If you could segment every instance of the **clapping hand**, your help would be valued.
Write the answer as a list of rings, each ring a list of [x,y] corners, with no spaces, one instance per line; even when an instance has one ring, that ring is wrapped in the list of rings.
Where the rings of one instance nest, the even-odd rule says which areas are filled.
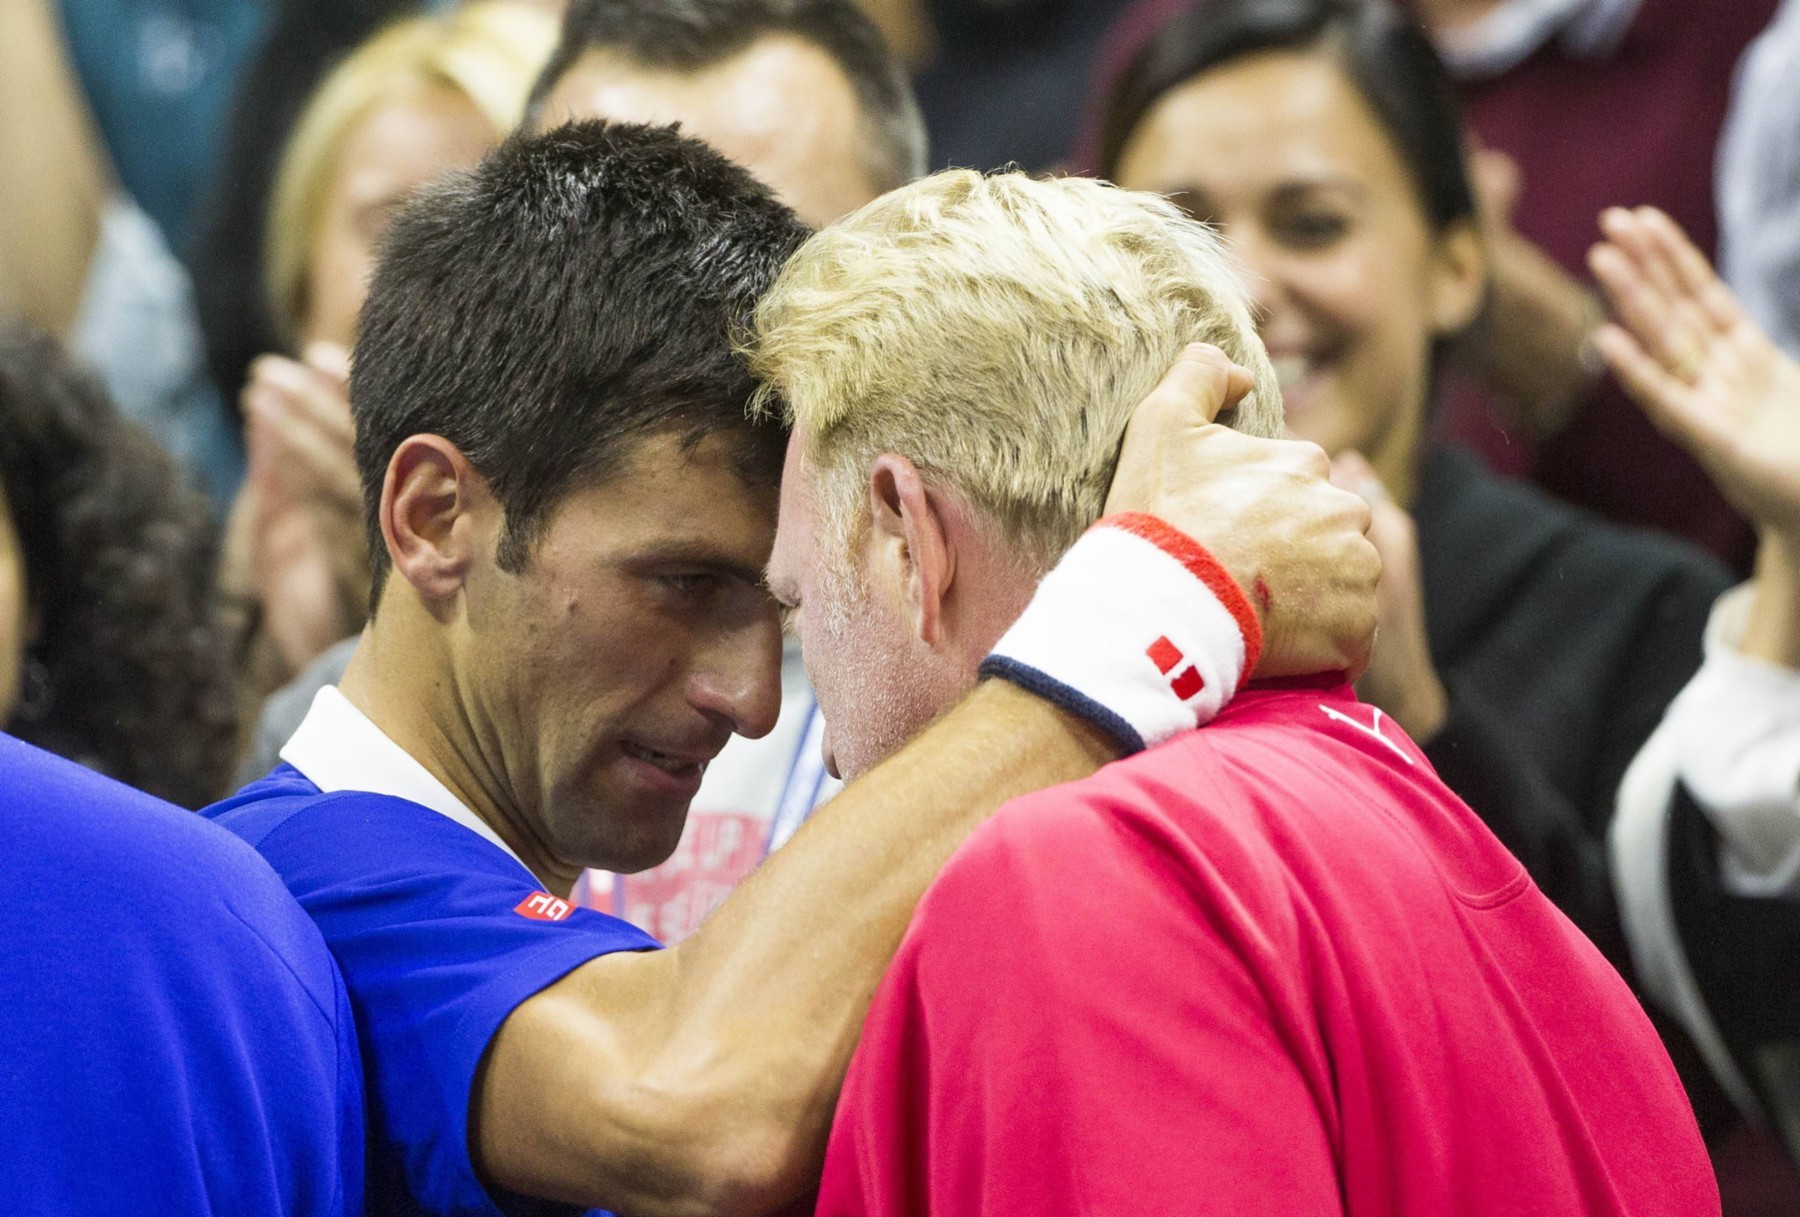
[[[250,503],[249,576],[262,597],[264,630],[287,671],[297,671],[327,646],[358,629],[367,593],[367,564],[360,484],[352,450],[353,428],[348,399],[348,354],[328,344],[313,344],[302,363],[272,354],[256,360],[243,395],[250,466],[245,492]]]
[[[1800,549],[1800,365],[1772,344],[1677,225],[1661,211],[1647,208],[1608,210],[1600,221],[1606,240],[1591,249],[1589,263],[1616,311],[1618,322],[1601,327],[1594,340],[1618,378],[1656,426],[1693,455],[1736,507],[1757,524],[1766,538],[1779,537],[1790,549]]]

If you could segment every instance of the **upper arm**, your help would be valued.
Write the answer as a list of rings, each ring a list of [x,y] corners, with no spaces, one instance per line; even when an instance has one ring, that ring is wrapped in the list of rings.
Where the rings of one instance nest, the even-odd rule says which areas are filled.
[[[1156,842],[1094,822],[1072,834],[1038,833],[1023,812],[972,838],[926,897],[870,1014],[838,1111],[826,1164],[821,1214],[1191,1212],[1198,1196],[1214,1211],[1245,1214],[1334,1212],[1339,1201],[1329,1128],[1292,1019],[1277,1009],[1291,1004],[1248,960],[1223,903],[1201,895],[1207,879],[1172,867]]]
[[[494,1038],[471,1094],[471,1145],[483,1175],[506,1188],[528,1194],[642,1213],[704,1212],[710,1182],[692,1167],[705,1122],[694,1109],[695,1078],[685,1077],[668,1049],[671,952],[609,954],[593,960],[518,1005]]]

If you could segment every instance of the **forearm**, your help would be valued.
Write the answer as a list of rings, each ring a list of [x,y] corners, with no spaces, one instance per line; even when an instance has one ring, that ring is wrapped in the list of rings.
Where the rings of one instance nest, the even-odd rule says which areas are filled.
[[[98,231],[109,178],[105,158],[68,62],[51,0],[0,0],[0,131],[0,163],[7,167],[0,179],[0,299],[11,310],[62,336],[75,319]]]
[[[949,856],[978,825],[1012,797],[1085,776],[1116,756],[1114,746],[1089,725],[1006,683],[989,682],[911,746],[842,792],[691,939],[680,947],[677,1003],[685,1032],[703,1043],[731,1043],[729,1089],[745,1095],[745,1116],[770,1128],[792,1130],[776,1172],[787,1185],[798,1186],[817,1170],[838,1089],[873,994],[922,895]]]
[[[1507,403],[1536,434],[1548,435],[1562,429],[1598,377],[1597,355],[1589,355],[1589,334],[1605,316],[1593,293],[1564,272],[1534,246],[1515,237],[1507,239],[1506,250],[1495,250],[1495,284],[1483,320],[1457,351],[1476,379]]]
[[[837,1095],[869,1002],[921,896],[947,858],[975,827],[1013,796],[1085,776],[1117,755],[1114,744],[1089,725],[1004,682],[989,681],[901,752],[844,790],[724,903],[690,940],[658,956],[610,957],[572,977],[571,999],[603,1012],[605,1072],[619,1076],[592,1104],[589,1126],[569,1134],[584,1144],[558,1147],[516,1136],[505,1110],[484,1111],[483,1153],[497,1179],[520,1190],[640,1213],[765,1212],[796,1196],[816,1179]],[[543,1050],[514,1016],[495,1043],[495,1071]]]

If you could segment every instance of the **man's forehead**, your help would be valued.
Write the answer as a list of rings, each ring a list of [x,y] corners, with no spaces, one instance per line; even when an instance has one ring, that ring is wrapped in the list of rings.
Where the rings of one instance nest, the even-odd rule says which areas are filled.
[[[717,100],[723,85],[739,72],[743,51],[719,63],[695,69],[640,63],[614,49],[602,47],[588,50],[565,71],[545,101],[544,114],[546,124],[592,118],[657,124],[680,123],[686,133],[716,145],[719,132],[707,129],[718,125]]]
[[[804,463],[805,439],[800,429],[796,427],[789,437],[782,475],[776,534],[765,578],[771,590],[786,601],[796,599],[797,585],[811,522],[811,489]]]

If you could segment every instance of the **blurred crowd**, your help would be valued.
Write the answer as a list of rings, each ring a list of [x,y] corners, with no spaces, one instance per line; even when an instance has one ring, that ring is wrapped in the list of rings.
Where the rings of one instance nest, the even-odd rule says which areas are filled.
[[[1166,195],[1222,233],[1244,269],[1293,433],[1328,450],[1340,482],[1369,498],[1384,568],[1380,640],[1357,693],[1400,724],[1554,901],[1628,979],[1659,1024],[1710,1143],[1728,1215],[1800,1212],[1800,194],[1800,0],[1412,0],[863,0],[882,44],[845,0],[301,0],[0,0],[0,728],[165,799],[196,808],[269,770],[317,692],[341,674],[370,607],[370,557],[351,406],[358,313],[388,217],[413,188],[475,164],[510,131],[583,117],[676,123],[750,169],[815,227],[946,165],[1089,174]],[[718,758],[672,861],[640,876],[587,875],[577,898],[678,940],[836,787],[816,759],[819,718],[796,655],[788,655],[777,730]]]

